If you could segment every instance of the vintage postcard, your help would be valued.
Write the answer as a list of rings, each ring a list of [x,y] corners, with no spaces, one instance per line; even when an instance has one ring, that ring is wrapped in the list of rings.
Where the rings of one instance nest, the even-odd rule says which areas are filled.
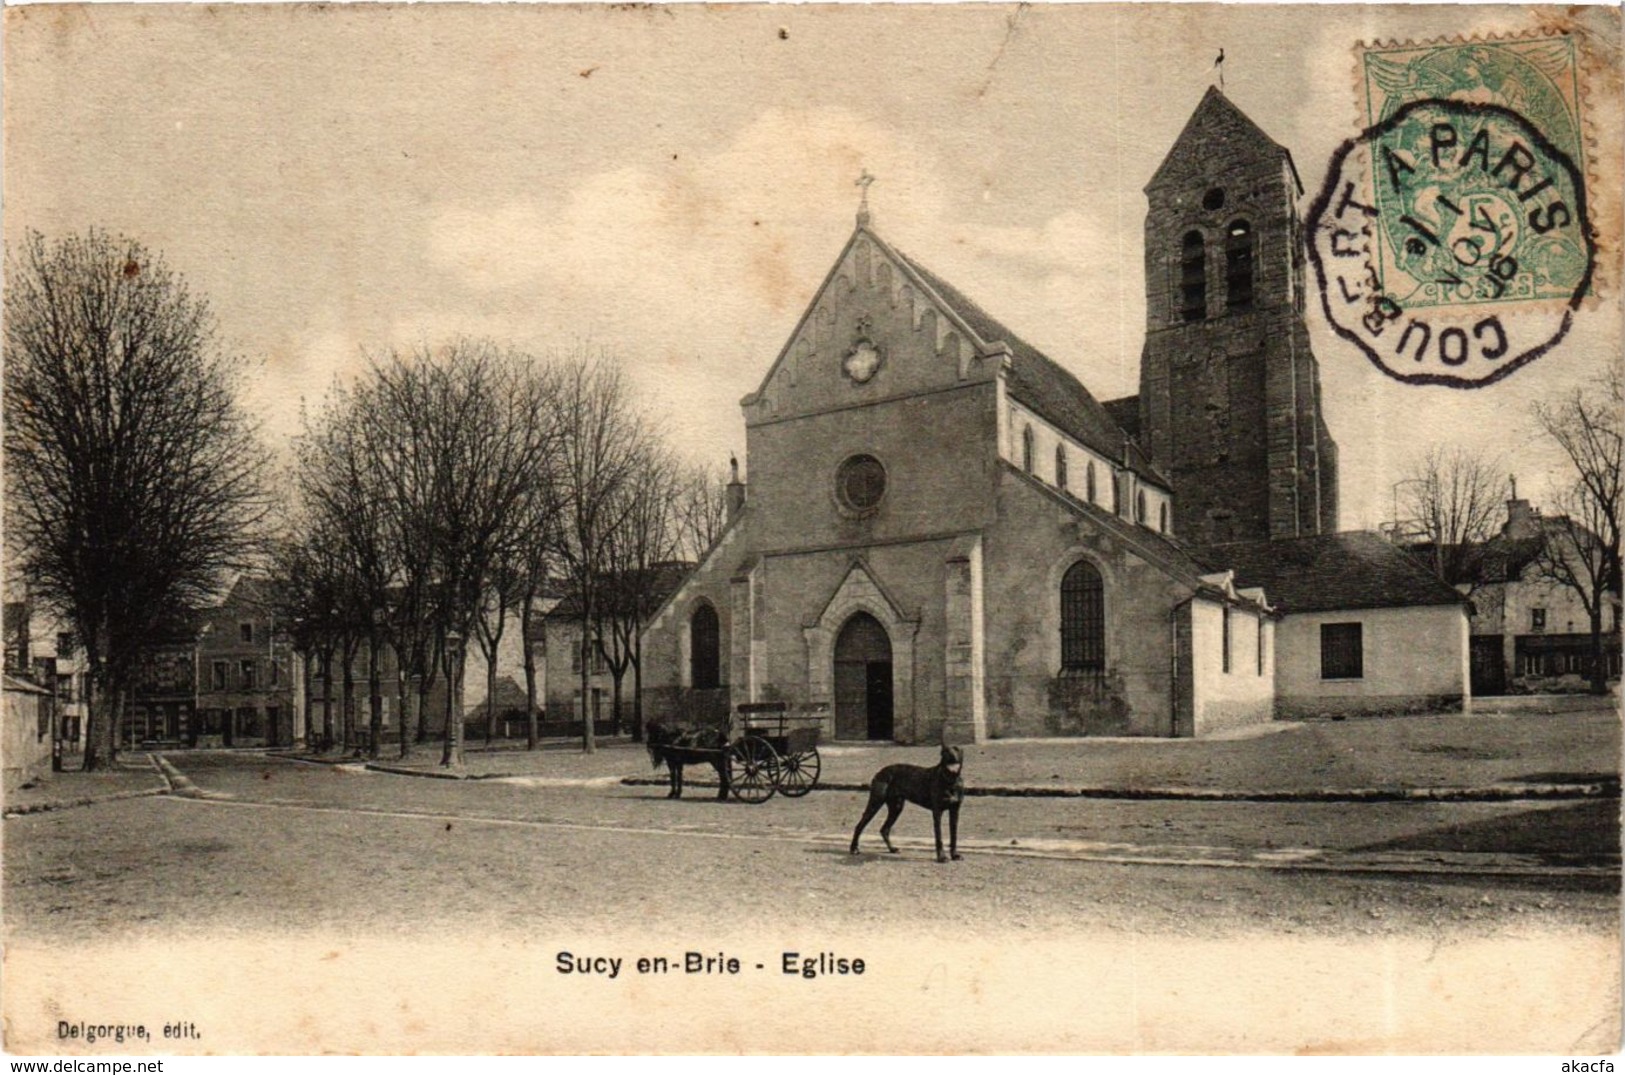
[[[770,1053],[1559,1054],[1589,1063],[1620,1049],[1621,14],[1617,7],[1337,5],[28,5],[4,12],[4,1050],[50,1056]]]

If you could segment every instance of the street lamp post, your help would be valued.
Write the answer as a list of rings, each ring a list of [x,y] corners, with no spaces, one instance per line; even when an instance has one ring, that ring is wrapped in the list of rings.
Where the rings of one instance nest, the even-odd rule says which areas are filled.
[[[289,646],[290,672],[289,684],[292,719],[292,747],[308,750],[312,736],[311,719],[313,715],[313,705],[311,697],[311,676],[308,623],[308,617],[301,615],[292,618]],[[298,679],[293,678],[295,661],[297,665]]]
[[[448,709],[445,733],[445,746],[441,763],[443,767],[461,767],[463,763],[463,753],[462,674],[462,635],[452,628],[446,635]]]
[[[383,706],[380,661],[380,637],[383,631],[388,609],[374,606],[371,613],[371,631],[369,635],[369,713],[368,754],[374,759],[380,758],[383,734]]]

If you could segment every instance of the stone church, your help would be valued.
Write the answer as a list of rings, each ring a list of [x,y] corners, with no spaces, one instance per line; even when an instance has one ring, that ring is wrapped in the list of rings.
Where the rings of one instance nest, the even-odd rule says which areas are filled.
[[[957,289],[885,240],[862,207],[855,230],[758,389],[744,398],[749,486],[735,480],[725,535],[654,616],[643,638],[645,709],[652,719],[712,720],[744,703],[779,701],[823,716],[829,738],[909,741],[1076,735],[1192,736],[1270,719],[1283,709],[1277,638],[1324,673],[1293,696],[1315,711],[1461,703],[1467,620],[1459,595],[1370,535],[1337,535],[1337,449],[1322,417],[1319,377],[1306,326],[1299,179],[1290,155],[1217,90],[1209,90],[1146,188],[1147,331],[1138,396],[1105,402]],[[1403,625],[1392,642],[1419,630],[1459,634],[1462,653],[1425,669],[1365,675],[1387,649],[1366,620],[1398,609]],[[1320,580],[1352,580],[1324,608]],[[1284,608],[1271,588],[1293,591],[1294,607]],[[1307,616],[1301,640],[1285,630]]]

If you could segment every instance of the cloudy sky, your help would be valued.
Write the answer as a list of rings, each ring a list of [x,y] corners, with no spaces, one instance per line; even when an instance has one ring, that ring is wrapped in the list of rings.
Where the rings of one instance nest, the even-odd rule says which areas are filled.
[[[474,333],[548,353],[588,344],[620,355],[646,404],[690,458],[720,462],[745,446],[737,400],[755,388],[851,230],[861,170],[878,176],[870,196],[879,233],[964,291],[1107,398],[1135,391],[1143,332],[1143,187],[1211,81],[1214,55],[1224,47],[1228,95],[1292,153],[1312,195],[1337,144],[1358,131],[1354,43],[1534,27],[1530,9],[986,6],[575,9],[551,6],[10,8],[6,13],[5,238],[13,243],[30,227],[54,236],[95,225],[143,239],[213,301],[226,340],[254,364],[252,400],[274,448],[298,429],[301,400],[315,408],[333,379],[354,376],[368,353]],[[1494,387],[1468,392],[1390,382],[1311,314],[1331,428],[1342,448],[1345,528],[1387,519],[1391,485],[1428,443],[1456,440],[1496,457],[1538,495],[1556,462],[1534,443],[1527,406],[1594,373],[1620,345],[1618,296],[1582,317],[1564,346]],[[1617,68],[1611,114],[1596,119],[1603,142],[1618,157]]]

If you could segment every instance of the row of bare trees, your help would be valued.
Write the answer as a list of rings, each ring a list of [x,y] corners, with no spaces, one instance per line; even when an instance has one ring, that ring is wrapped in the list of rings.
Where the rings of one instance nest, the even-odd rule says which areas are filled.
[[[485,657],[488,738],[496,721],[498,650],[517,618],[526,680],[528,746],[538,746],[540,709],[536,647],[545,597],[562,598],[581,625],[579,664],[583,749],[594,750],[591,669],[602,662],[613,676],[615,725],[622,718],[622,683],[631,675],[634,732],[640,731],[641,632],[656,599],[657,568],[692,546],[693,483],[634,405],[619,369],[606,355],[585,350],[546,360],[481,341],[462,340],[447,346],[376,354],[356,384],[335,390],[299,440],[291,487],[297,497],[278,556],[278,612],[323,680],[319,738],[324,745],[352,749],[364,738],[375,757],[381,751],[383,728],[380,670],[385,650],[395,657],[401,756],[427,738],[425,705],[437,681],[444,686],[442,765],[462,765],[464,666],[470,644]],[[353,667],[362,654],[368,678],[368,735],[354,726]],[[335,677],[344,688],[336,728],[331,708]],[[721,519],[719,494],[707,527]]]
[[[1542,437],[1559,450],[1564,464],[1556,479],[1548,510],[1540,516],[1532,576],[1573,593],[1589,618],[1591,690],[1605,694],[1607,673],[1605,620],[1621,599],[1621,498],[1622,422],[1625,418],[1625,392],[1617,371],[1551,400],[1534,403],[1531,412]],[[1482,581],[1483,559],[1497,533],[1501,502],[1501,469],[1497,462],[1460,448],[1433,447],[1426,452],[1396,488],[1406,490],[1396,505],[1412,527],[1435,572],[1446,582],[1472,587]]]
[[[549,362],[476,340],[373,356],[359,380],[335,390],[298,439],[290,472],[273,497],[269,458],[242,403],[246,365],[220,347],[211,308],[158,256],[136,241],[93,231],[52,243],[32,232],[6,256],[5,523],[10,569],[26,578],[31,599],[52,608],[82,642],[88,669],[87,769],[113,763],[119,722],[146,658],[165,638],[188,638],[202,612],[242,571],[271,572],[270,611],[324,686],[309,734],[328,746],[383,745],[382,657],[394,658],[401,752],[424,737],[426,700],[438,681],[444,688],[445,764],[461,762],[461,684],[469,644],[486,654],[488,705],[494,707],[496,655],[515,612],[523,633],[531,746],[538,740],[538,673],[534,648],[544,593],[571,601],[581,623],[581,696],[585,746],[593,749],[590,671],[600,656],[615,677],[615,720],[621,722],[621,680],[630,672],[638,698],[641,627],[652,610],[655,566],[680,555],[696,558],[721,534],[724,480],[680,466],[636,408],[616,364],[584,347]],[[358,663],[367,670],[366,736],[356,715]],[[335,719],[334,684],[343,691]]]

